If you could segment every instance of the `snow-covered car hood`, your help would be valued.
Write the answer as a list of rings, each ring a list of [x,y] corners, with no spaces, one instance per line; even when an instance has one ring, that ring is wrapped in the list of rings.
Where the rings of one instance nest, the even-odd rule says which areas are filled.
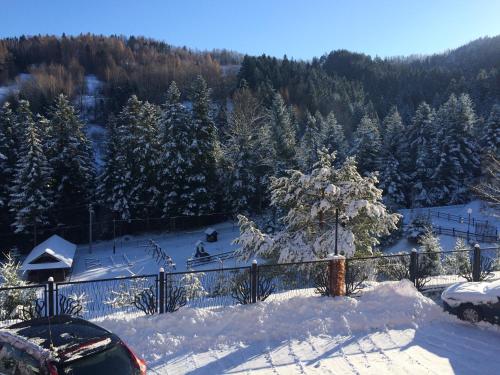
[[[474,304],[495,303],[499,301],[500,295],[500,280],[492,282],[465,282],[454,284],[444,290],[440,298],[454,308],[455,307],[466,302]]]

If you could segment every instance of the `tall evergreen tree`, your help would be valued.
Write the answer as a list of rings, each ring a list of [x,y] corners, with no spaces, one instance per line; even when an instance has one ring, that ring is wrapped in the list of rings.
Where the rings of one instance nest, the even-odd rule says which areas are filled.
[[[125,156],[120,138],[118,132],[116,118],[110,116],[107,127],[108,131],[108,135],[106,145],[106,149],[104,169],[99,177],[99,183],[97,191],[97,195],[100,202],[117,214],[122,219],[129,219],[131,216],[128,192],[128,178],[129,172],[127,168]]]
[[[350,153],[355,156],[359,171],[363,175],[376,171],[378,167],[378,162],[381,149],[381,139],[378,125],[376,121],[366,115],[362,119],[354,135],[353,146]]]
[[[15,171],[14,179],[11,192],[9,205],[14,216],[13,228],[16,233],[32,233],[49,224],[49,210],[52,205],[50,179],[52,172],[49,167],[43,147],[44,140],[41,137],[42,132],[40,128],[42,120],[41,117],[36,123],[31,113],[27,102],[22,102],[20,108],[22,112],[19,115],[17,120],[22,119],[23,123],[18,123],[17,126],[21,126],[25,129],[25,133],[18,160]]]
[[[318,159],[318,151],[321,147],[321,132],[323,119],[319,113],[314,116],[307,112],[305,122],[304,133],[300,141],[297,153],[297,161],[302,170],[307,171],[311,169]]]
[[[295,155],[296,137],[293,125],[291,121],[290,114],[280,94],[275,92],[272,102],[272,104],[268,112],[268,119],[274,145],[276,157],[276,164],[278,173],[281,173],[285,170],[293,166],[293,160]]]
[[[432,176],[434,183],[434,188],[432,192],[432,197],[435,204],[452,204],[461,203],[469,197],[469,189],[478,173],[479,169],[479,160],[477,152],[477,145],[473,136],[476,119],[471,98],[464,93],[458,98],[452,94],[447,102],[439,108],[437,122],[439,127],[435,152],[438,162],[437,166]]]
[[[437,133],[435,122],[435,112],[427,103],[423,102],[419,106],[408,129],[408,132],[405,144],[405,157],[403,157],[403,168],[410,178],[409,187],[412,205],[418,207],[423,207],[431,205],[433,201],[430,193],[433,186],[431,179],[436,163],[433,153],[433,147]]]
[[[10,107],[10,105],[7,101],[0,110],[0,210],[0,222],[6,221],[6,210],[1,209],[7,207],[9,193],[8,188],[11,184],[12,179],[17,157],[16,148],[16,141],[14,137],[15,116]]]
[[[48,162],[52,170],[52,184],[54,188],[53,206],[56,219],[59,223],[67,223],[81,220],[86,211],[85,204],[90,203],[94,194],[95,178],[95,169],[91,145],[84,131],[83,126],[74,109],[65,96],[60,94],[49,112],[49,120],[47,150]]]
[[[481,150],[484,155],[490,154],[496,156],[500,155],[500,105],[496,104],[492,108],[488,118],[482,130],[481,145]]]
[[[159,179],[163,200],[163,215],[167,217],[192,214],[189,208],[195,204],[193,195],[189,179],[193,171],[196,156],[192,151],[193,128],[191,118],[189,113],[185,106],[180,102],[180,93],[175,82],[172,82],[168,90],[166,103],[164,104],[160,118],[161,146],[161,160],[159,172]]]
[[[233,110],[229,117],[229,126],[226,141],[224,145],[224,155],[228,170],[229,199],[232,211],[236,213],[247,213],[251,211],[261,209],[267,184],[274,162],[274,149],[272,145],[269,127],[265,120],[265,114],[258,100],[254,97],[249,89],[244,87],[235,93],[233,100],[234,105]]]
[[[342,125],[338,123],[335,116],[333,112],[330,112],[324,120],[322,130],[322,144],[328,151],[328,153],[336,152],[336,157],[335,161],[337,164],[342,163],[345,159],[347,155],[347,150],[348,148],[347,143]]]
[[[189,207],[186,207],[186,212],[196,215],[210,213],[215,209],[217,201],[214,197],[219,193],[217,177],[217,156],[220,149],[217,132],[211,113],[210,91],[203,77],[199,76],[193,83],[191,99],[193,104],[192,114],[193,122],[193,135],[191,147],[191,152],[195,155],[192,173],[189,177],[189,183],[193,196],[193,200]]]
[[[404,206],[406,202],[405,191],[405,186],[408,179],[404,174],[401,165],[401,159],[402,155],[401,148],[401,140],[403,135],[404,129],[401,117],[395,106],[383,120],[383,142],[382,153],[379,166],[381,183],[380,187],[385,191],[384,200],[388,206],[395,208]]]
[[[158,193],[156,180],[159,159],[158,114],[155,107],[146,102],[139,101],[137,97],[133,94],[117,117],[117,134],[120,139],[121,146],[119,151],[125,170],[124,193],[132,216],[148,216],[157,209]]]

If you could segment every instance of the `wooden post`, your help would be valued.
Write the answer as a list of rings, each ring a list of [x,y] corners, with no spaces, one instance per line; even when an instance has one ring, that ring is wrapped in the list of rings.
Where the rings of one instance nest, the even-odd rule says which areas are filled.
[[[331,255],[328,268],[329,272],[329,284],[330,294],[332,297],[339,296],[345,296],[346,292],[345,278],[346,274],[346,258],[341,255]]]

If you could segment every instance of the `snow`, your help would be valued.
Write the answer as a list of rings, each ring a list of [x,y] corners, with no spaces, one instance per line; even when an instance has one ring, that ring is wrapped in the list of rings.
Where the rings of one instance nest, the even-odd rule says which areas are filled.
[[[97,323],[119,335],[140,356],[146,360],[149,372],[156,374],[211,374],[215,373],[300,374],[356,373],[379,374],[387,373],[410,374],[434,373],[439,374],[468,373],[495,374],[500,366],[500,359],[497,354],[500,341],[500,328],[484,323],[475,326],[463,322],[444,312],[436,303],[417,292],[409,281],[378,283],[358,299],[343,297],[334,298],[306,295],[272,300],[255,304],[212,309],[181,308],[177,313],[145,317],[109,317],[98,320]]]
[[[459,306],[461,303],[468,302],[473,304],[496,303],[500,300],[500,280],[491,282],[465,282],[452,285],[445,290],[442,295],[443,300],[447,302],[450,306],[455,307]]]
[[[152,255],[146,252],[147,242],[152,239],[160,246],[163,251],[173,259],[177,271],[185,271],[187,259],[193,257],[197,243],[205,238],[204,227],[197,230],[171,233],[146,234],[138,236],[124,236],[116,239],[116,253],[113,255],[113,240],[93,243],[91,255],[87,245],[82,245],[77,248],[71,277],[71,281],[119,277],[146,274],[157,274],[161,265],[156,262]],[[233,222],[226,222],[211,226],[218,232],[218,242],[204,243],[205,250],[212,255],[235,250],[237,246],[231,243],[239,234],[239,229]],[[223,262],[224,268],[247,265],[232,259]],[[221,263],[208,263],[196,269],[212,269],[221,267]]]
[[[97,124],[88,123],[85,127],[85,131],[87,136],[92,144],[96,165],[98,169],[102,169],[105,163],[104,159],[106,151],[106,144],[108,131],[103,125]]]
[[[430,217],[430,221],[434,227],[451,228],[465,232],[469,229],[472,234],[475,231],[472,225],[468,226],[468,215],[467,210],[472,208],[471,221],[473,217],[477,220],[486,221],[493,227],[500,229],[500,218],[494,215],[492,209],[479,200],[475,200],[463,205],[456,205],[410,209],[403,209],[398,212],[403,215],[403,224],[409,224],[415,218],[420,216],[427,217],[429,212],[457,215],[463,217],[463,222],[451,221],[447,220],[446,216],[438,218],[434,215]],[[385,253],[410,252],[412,248],[418,247],[418,244],[409,242],[406,238],[402,238],[399,242],[384,250]],[[443,234],[438,236],[441,246],[444,251],[451,250],[454,248],[457,238]],[[495,246],[492,244],[479,242],[479,245],[483,248]]]
[[[73,259],[75,255],[76,245],[57,235],[53,235],[35,247],[31,251],[21,266],[21,271],[35,270],[50,269],[71,268],[73,263]],[[51,262],[32,264],[31,263],[44,254],[46,254],[58,260],[57,262]]]

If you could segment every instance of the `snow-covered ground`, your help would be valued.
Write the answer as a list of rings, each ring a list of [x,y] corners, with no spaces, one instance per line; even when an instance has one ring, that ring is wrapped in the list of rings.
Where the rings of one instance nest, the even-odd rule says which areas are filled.
[[[398,211],[403,215],[403,224],[409,224],[415,218],[421,216],[428,217],[434,227],[451,228],[465,232],[469,229],[472,234],[474,230],[473,226],[468,224],[468,208],[472,209],[471,218],[482,221],[488,221],[488,224],[500,230],[500,219],[494,216],[490,208],[478,199],[467,204],[461,205],[434,207],[415,209],[406,209]],[[388,253],[403,252],[408,252],[419,246],[406,240],[406,238],[403,238],[384,252]],[[452,250],[458,238],[447,235],[440,235],[439,238],[443,250]],[[439,210],[440,213],[460,216],[465,219],[461,222],[447,220],[446,216],[438,218],[435,216]],[[483,243],[479,242],[482,248],[497,246],[499,244],[489,243]],[[429,212],[434,212],[434,215],[428,216]]]
[[[113,254],[113,240],[94,243],[91,255],[88,245],[81,245],[77,249],[70,281],[83,280],[158,273],[160,266],[146,250],[145,246],[148,240],[153,239],[167,255],[171,257],[176,264],[176,271],[186,270],[186,261],[195,253],[195,245],[198,240],[205,240],[204,227],[197,230],[153,235],[149,234],[138,236],[124,236],[116,239],[116,254]],[[206,251],[211,255],[213,255],[233,250],[237,247],[231,243],[239,234],[239,228],[231,221],[210,226],[218,231],[218,241],[213,243],[204,242]],[[226,268],[245,264],[236,264],[235,260],[227,260],[222,264]],[[220,268],[220,264],[213,263],[196,269],[211,268]]]
[[[99,319],[98,323],[118,334],[140,355],[148,362],[150,374],[220,374],[224,373],[291,374],[498,374],[500,369],[500,328],[484,323],[473,325],[463,322],[444,312],[436,303],[417,292],[409,281],[379,283],[358,298],[334,298],[306,295],[248,305],[211,309],[182,308],[176,313],[136,318],[124,317]]]

